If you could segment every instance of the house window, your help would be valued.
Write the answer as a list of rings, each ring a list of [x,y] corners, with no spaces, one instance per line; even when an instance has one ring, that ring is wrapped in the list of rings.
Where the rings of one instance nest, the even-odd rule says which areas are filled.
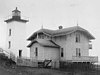
[[[9,36],[11,36],[11,29],[9,29]]]
[[[12,48],[11,47],[11,41],[8,42],[9,46],[8,49]]]
[[[47,39],[51,39],[49,38],[51,37],[47,36],[46,35]]]
[[[35,51],[35,56],[38,56],[38,48],[36,46]]]
[[[19,50],[19,57],[22,57],[22,50]]]
[[[43,40],[45,36],[43,35],[41,35],[41,37]]]
[[[38,34],[38,38],[43,39],[45,38],[45,36],[40,34],[39,36]]]
[[[64,57],[63,48],[61,48],[61,57]]]
[[[80,35],[78,34],[76,34],[76,43],[79,43],[80,41]]]
[[[80,48],[76,48],[76,56],[81,56]]]

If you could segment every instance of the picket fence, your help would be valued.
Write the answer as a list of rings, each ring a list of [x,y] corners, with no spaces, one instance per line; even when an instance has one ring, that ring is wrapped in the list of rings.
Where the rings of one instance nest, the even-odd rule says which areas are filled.
[[[22,57],[24,58],[20,57],[22,58],[18,57],[17,58],[17,62],[16,62],[18,66],[26,66],[35,67],[39,67],[38,61],[39,63],[40,61],[41,60],[37,60],[28,58]],[[51,63],[51,68],[59,68],[59,60],[53,60]]]

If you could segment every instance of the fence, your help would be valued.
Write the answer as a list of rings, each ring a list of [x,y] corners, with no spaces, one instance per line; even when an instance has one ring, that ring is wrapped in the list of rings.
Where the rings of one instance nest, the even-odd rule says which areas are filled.
[[[52,61],[52,65],[51,63],[52,68],[59,68],[60,67],[59,60]]]
[[[13,53],[9,51],[9,52],[5,50],[1,49],[3,50],[1,52],[5,54],[9,59],[11,59],[16,62],[17,65],[22,66],[26,66],[35,67],[39,67],[39,63],[37,62],[44,62],[44,60],[40,61],[41,60],[31,59],[27,57],[16,57],[14,53],[13,55]],[[51,68],[59,68],[59,60],[52,60],[51,64]]]
[[[84,56],[76,57],[78,56],[73,56],[72,58],[72,62],[91,62],[95,63],[98,62],[98,57],[96,56]]]
[[[40,64],[39,63],[40,61],[39,60],[27,58],[21,58],[23,57],[19,58],[21,57],[17,57],[17,65],[22,66],[26,66],[35,67],[39,67]],[[54,62],[54,59],[51,63],[51,68],[59,68],[59,60],[55,60]],[[44,61],[42,61],[40,62],[44,63]],[[44,67],[43,65],[42,67]]]
[[[27,58],[23,58],[17,57],[17,65],[22,66],[27,66],[34,67],[38,67],[38,64],[36,60],[29,59]]]

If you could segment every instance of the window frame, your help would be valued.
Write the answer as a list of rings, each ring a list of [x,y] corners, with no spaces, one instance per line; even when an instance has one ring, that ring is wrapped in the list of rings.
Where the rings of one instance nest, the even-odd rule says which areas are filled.
[[[80,43],[80,34],[76,34],[76,38],[75,39],[76,43]]]
[[[11,47],[11,41],[8,41],[8,45],[9,43],[8,48],[9,50]]]
[[[61,57],[64,57],[64,50],[65,49],[61,48]]]
[[[9,36],[11,36],[11,29],[9,29]]]
[[[22,57],[22,50],[20,48],[19,53],[19,57]]]
[[[35,55],[37,58],[38,54],[38,47],[36,47],[35,50]]]
[[[76,57],[80,57],[81,55],[81,49],[80,48],[76,48]]]

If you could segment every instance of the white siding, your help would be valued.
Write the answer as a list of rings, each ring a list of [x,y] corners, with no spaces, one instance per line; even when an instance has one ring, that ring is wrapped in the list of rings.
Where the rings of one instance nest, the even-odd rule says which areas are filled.
[[[22,50],[22,56],[25,56],[26,57],[30,55],[26,53],[29,53],[26,46],[27,46],[26,37],[26,24],[22,22],[12,21],[14,22],[7,23],[7,38],[6,45],[6,49],[14,53],[16,55],[14,56],[19,56],[19,50]],[[11,41],[11,47],[12,48],[8,49],[8,44],[9,46],[8,41]],[[9,36],[9,29],[11,29],[11,36]]]
[[[81,56],[89,56],[89,48],[88,50],[89,46],[88,48],[89,41],[87,37],[83,34],[80,32],[74,32],[74,33],[64,36],[61,37],[59,36],[55,38],[57,39],[53,38],[53,39],[55,42],[63,48],[64,48],[64,57],[59,59],[64,60],[72,60],[72,56],[76,56],[76,48],[80,48],[81,52]],[[76,43],[76,33],[79,33],[80,35],[80,43]]]
[[[66,36],[59,36],[52,39],[52,40],[57,44],[63,48],[64,53],[64,57],[61,57],[61,53],[60,56],[61,58],[59,59],[64,60],[65,60],[66,51],[65,53],[66,49],[66,39],[67,41]]]
[[[44,53],[45,59],[46,59],[59,60],[60,53],[58,52],[61,51],[57,48],[44,47]]]
[[[30,49],[30,57],[33,59],[41,60],[50,59],[55,60],[59,60],[59,49],[57,48],[44,47],[37,43],[36,43],[32,45]],[[36,46],[38,49],[38,56],[36,58],[35,54],[35,50]]]
[[[37,43],[33,44],[30,48],[30,58],[38,60],[40,60],[44,59],[44,54],[43,56],[44,52],[44,48]],[[35,54],[35,50],[36,46],[38,49],[38,56],[36,58]]]
[[[73,56],[76,56],[75,52],[76,54],[76,48],[80,48],[81,52],[81,56],[89,56],[89,41],[87,37],[82,33],[81,32],[77,32],[73,34],[72,34],[74,41],[73,43],[72,41],[74,49],[73,54]],[[76,34],[76,33],[80,34],[80,42],[78,43],[75,42],[76,38],[75,40]]]

